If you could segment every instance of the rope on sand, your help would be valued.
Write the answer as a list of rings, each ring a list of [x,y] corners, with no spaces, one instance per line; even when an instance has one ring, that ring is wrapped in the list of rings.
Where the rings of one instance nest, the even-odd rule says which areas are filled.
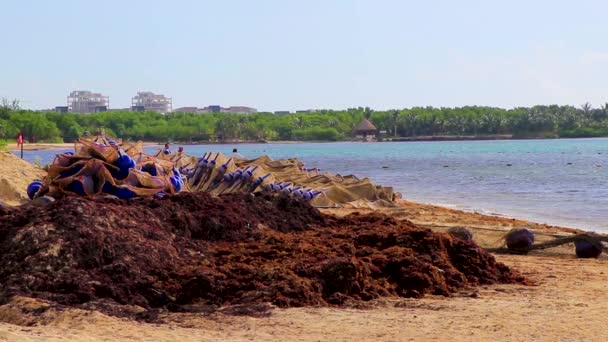
[[[545,232],[536,232],[526,228],[515,228],[506,233],[503,237],[497,239],[496,243],[504,242],[506,246],[493,248],[483,248],[491,253],[518,254],[526,254],[534,250],[541,250],[555,247],[571,243],[574,243],[577,257],[582,258],[596,258],[600,256],[602,252],[608,253],[608,247],[601,243],[608,242],[608,234],[584,233],[573,235],[553,234]],[[426,228],[447,230],[449,234],[462,239],[469,240],[468,236],[463,236],[461,230],[466,230],[468,235],[473,233],[470,229],[500,232],[501,229],[486,227],[479,227],[469,226],[468,228],[460,227],[454,227],[439,225],[430,225],[419,225]],[[540,243],[534,244],[534,236],[543,236],[555,238],[552,240]]]
[[[604,242],[608,242],[608,235],[603,235],[591,233],[582,233],[576,235],[557,238],[553,240],[535,244],[524,247],[512,247],[486,248],[487,251],[497,253],[505,253],[526,254],[534,250],[541,250],[551,248],[570,243],[574,243],[577,256],[581,258],[592,258],[597,257],[604,251],[608,251],[608,248],[601,243]]]

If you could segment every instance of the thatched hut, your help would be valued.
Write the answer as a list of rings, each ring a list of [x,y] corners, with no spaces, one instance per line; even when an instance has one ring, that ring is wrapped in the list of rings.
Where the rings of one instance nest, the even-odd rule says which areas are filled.
[[[360,123],[355,129],[355,134],[357,139],[361,139],[365,141],[371,141],[376,139],[377,128],[367,119],[364,118]]]

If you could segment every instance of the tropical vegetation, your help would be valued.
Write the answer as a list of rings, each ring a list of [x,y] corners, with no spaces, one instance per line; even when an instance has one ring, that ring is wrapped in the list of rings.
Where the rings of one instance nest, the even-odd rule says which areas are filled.
[[[368,108],[351,108],[344,110],[320,110],[307,113],[297,113],[282,115],[262,112],[247,115],[226,113],[201,114],[176,112],[167,114],[148,112],[112,111],[90,114],[60,113],[19,109],[19,102],[3,100],[0,106],[0,139],[13,139],[21,129],[27,141],[70,142],[81,136],[94,134],[102,129],[109,135],[133,140],[198,142],[209,141],[272,141],[283,140],[332,141],[353,139],[353,128],[364,118],[368,118],[387,137],[456,136],[487,136],[504,135],[516,138],[547,137],[587,137],[608,136],[608,103],[596,109],[587,103],[579,107],[552,105],[547,106],[521,107],[510,109],[476,106],[469,106],[454,108],[419,107],[396,110],[375,111]]]

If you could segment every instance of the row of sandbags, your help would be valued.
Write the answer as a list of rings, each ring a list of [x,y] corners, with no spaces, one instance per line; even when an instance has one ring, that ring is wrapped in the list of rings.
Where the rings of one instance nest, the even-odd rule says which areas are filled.
[[[213,193],[218,194],[242,191],[251,192],[264,191],[268,192],[281,193],[311,201],[315,206],[333,206],[362,201],[391,205],[398,194],[394,193],[392,188],[377,186],[368,179],[360,179],[354,176],[343,176],[326,173],[322,174],[315,170],[306,170],[298,159],[272,160],[269,156],[264,156],[251,160],[237,159],[231,158],[220,153],[208,153],[200,158],[191,157],[181,153],[163,155],[159,153],[158,157],[175,163],[182,173],[187,175],[186,187],[188,191]]]
[[[167,193],[175,193],[183,190],[197,192],[208,192],[216,195],[234,192],[261,192],[281,193],[311,201],[317,206],[333,206],[349,203],[359,202],[380,203],[384,205],[390,205],[398,194],[393,193],[392,188],[376,186],[368,178],[360,179],[354,176],[343,176],[326,173],[322,174],[315,170],[306,170],[298,159],[272,160],[268,155],[253,160],[233,159],[220,153],[210,152],[198,158],[181,153],[159,153],[152,156],[143,152],[142,143],[135,144],[118,142],[102,137],[92,139],[81,139],[75,143],[74,151],[58,154],[53,162],[48,168],[48,175],[42,180],[33,181],[28,188],[28,195],[32,198],[55,192],[89,196],[108,194],[123,198],[131,198],[139,196],[162,196]]]

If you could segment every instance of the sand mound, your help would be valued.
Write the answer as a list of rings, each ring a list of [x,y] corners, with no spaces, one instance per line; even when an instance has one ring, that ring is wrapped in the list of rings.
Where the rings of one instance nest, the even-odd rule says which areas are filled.
[[[474,244],[380,215],[352,215],[341,219],[324,216],[307,203],[280,196],[240,194],[229,194],[218,198],[202,193],[183,193],[160,200],[150,199],[124,200],[104,199],[95,201],[76,197],[63,198],[45,207],[26,206],[0,210],[0,277],[3,298],[21,295],[44,299],[63,304],[92,308],[118,315],[126,313],[107,303],[130,304],[148,309],[165,308],[174,311],[199,311],[222,305],[272,303],[281,307],[340,304],[348,300],[368,300],[382,296],[420,297],[426,294],[448,295],[456,290],[470,285],[514,282],[523,280]]]
[[[44,171],[27,162],[8,152],[0,152],[0,202],[10,205],[20,205],[28,200],[26,191],[28,184],[35,179],[42,179],[46,175]]]

